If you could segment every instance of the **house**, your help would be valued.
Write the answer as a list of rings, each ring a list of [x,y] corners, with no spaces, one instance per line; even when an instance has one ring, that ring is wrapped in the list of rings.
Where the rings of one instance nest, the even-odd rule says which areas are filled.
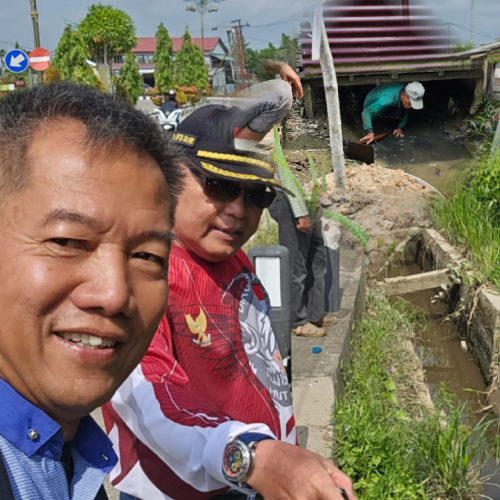
[[[232,62],[228,48],[220,38],[216,37],[204,38],[204,53],[205,61],[209,71],[209,79],[212,86],[217,93],[226,93],[232,91],[233,83],[231,66]],[[143,76],[145,83],[154,86],[154,68],[153,57],[156,47],[156,38],[152,37],[140,37],[136,46],[132,51],[136,56],[140,72]],[[172,38],[174,56],[181,48],[183,40],[182,38]],[[117,73],[123,65],[123,56],[118,56],[113,65],[113,70]],[[201,38],[193,38],[191,42],[201,48],[202,42]]]

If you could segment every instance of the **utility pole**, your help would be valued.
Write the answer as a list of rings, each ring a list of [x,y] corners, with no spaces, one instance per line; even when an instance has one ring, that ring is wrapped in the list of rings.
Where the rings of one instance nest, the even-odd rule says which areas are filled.
[[[474,44],[474,8],[475,0],[471,0],[471,21],[470,36],[470,40],[471,44]]]
[[[40,37],[38,21],[38,13],[36,5],[36,0],[30,0],[31,8],[31,16],[33,25],[34,45],[35,48],[40,47]]]
[[[243,35],[242,30],[243,27],[249,27],[248,22],[244,25],[241,24],[241,18],[230,22],[239,24],[233,28],[235,35],[235,42],[237,54],[238,64],[240,83],[240,91],[245,87],[245,81],[247,78],[247,71],[246,60],[245,47]]]

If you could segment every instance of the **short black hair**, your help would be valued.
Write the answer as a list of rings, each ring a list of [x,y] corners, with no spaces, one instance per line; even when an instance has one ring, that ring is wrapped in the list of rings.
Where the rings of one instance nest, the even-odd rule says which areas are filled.
[[[90,87],[67,82],[61,82],[45,85],[39,85],[25,90],[15,91],[0,100],[0,195],[2,199],[12,193],[24,189],[29,178],[30,170],[27,154],[32,137],[41,125],[62,119],[74,120],[84,125],[86,129],[86,145],[94,148],[103,148],[117,142],[123,147],[140,154],[147,153],[157,162],[167,182],[171,200],[171,217],[173,222],[177,198],[183,187],[183,173],[179,166],[181,155],[178,149],[170,142],[157,124],[143,113],[126,103],[120,98]]]

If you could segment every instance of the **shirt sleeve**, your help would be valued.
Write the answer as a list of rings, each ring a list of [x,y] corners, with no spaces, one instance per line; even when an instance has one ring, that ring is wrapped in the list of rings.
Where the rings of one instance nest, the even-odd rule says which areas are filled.
[[[384,99],[379,99],[363,110],[362,114],[363,126],[365,131],[371,129],[373,130],[372,120],[383,112],[388,107]]]
[[[193,500],[201,500],[211,498],[229,485],[234,489],[240,489],[233,484],[225,481],[222,471],[222,459],[226,444],[241,434],[255,432],[276,438],[270,429],[264,424],[247,424],[235,421],[214,404],[192,393],[189,386],[189,379],[172,354],[168,321],[165,316],[146,355],[141,363],[119,389],[111,401],[103,410],[107,430],[119,457],[119,464],[111,474],[112,484],[121,491],[140,498],[162,498],[159,493],[174,498],[189,498]],[[249,493],[248,489],[240,490]]]
[[[409,109],[406,109],[405,115],[403,120],[402,122],[399,126],[400,129],[404,129],[407,123],[408,118],[409,114]]]

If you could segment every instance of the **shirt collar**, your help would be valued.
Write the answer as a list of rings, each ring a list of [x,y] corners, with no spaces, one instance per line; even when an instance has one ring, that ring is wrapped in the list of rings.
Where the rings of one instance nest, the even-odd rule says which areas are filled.
[[[30,457],[35,454],[51,458],[60,461],[64,440],[60,426],[40,409],[28,401],[16,391],[4,380],[0,379],[0,399],[2,403],[2,410],[0,414],[0,434],[24,454]],[[86,416],[81,420],[73,442],[74,449],[90,464],[95,467],[109,472],[117,462],[117,458],[112,448],[112,444],[105,434],[90,416]]]

